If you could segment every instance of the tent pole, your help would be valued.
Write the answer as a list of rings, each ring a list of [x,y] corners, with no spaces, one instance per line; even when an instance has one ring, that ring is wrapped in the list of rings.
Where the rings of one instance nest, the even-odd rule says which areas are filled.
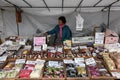
[[[107,25],[109,29],[110,23],[110,10],[111,6],[109,6],[108,9],[108,20]]]
[[[17,31],[19,37],[19,26],[18,22],[16,22],[17,26]],[[17,12],[17,7],[15,7],[15,11]],[[16,18],[17,17],[16,14],[18,13],[15,13]]]

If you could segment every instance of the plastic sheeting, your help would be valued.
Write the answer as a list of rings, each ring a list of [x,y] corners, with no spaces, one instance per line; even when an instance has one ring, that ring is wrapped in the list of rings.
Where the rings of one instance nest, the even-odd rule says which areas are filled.
[[[57,24],[57,20],[60,15],[51,16],[35,15],[27,13],[23,12],[25,13],[22,13],[22,23],[19,23],[19,31],[21,36],[25,36],[32,37],[34,33],[35,35],[37,28],[38,30],[39,28],[40,32],[45,32],[52,29]],[[74,13],[64,14],[60,14],[65,16],[67,20],[67,25],[69,25],[71,30],[72,30],[73,36],[81,36],[85,34],[91,35],[92,32],[95,26],[99,26],[100,24],[105,22],[106,24],[107,22],[107,12],[88,12],[80,13],[81,15],[84,19],[84,26],[83,31],[76,31],[76,27],[75,29],[76,24],[75,20],[76,20],[75,18],[76,12],[72,12]],[[1,26],[0,26],[3,31],[5,34],[1,35],[5,37],[12,35],[17,35],[17,27],[16,23],[15,12],[11,11],[12,12],[8,11],[4,11],[3,16],[4,18],[3,22],[4,20],[4,27],[7,29],[5,30],[2,29],[3,27]],[[120,26],[119,28],[120,22],[119,24],[120,20],[119,11],[114,11],[116,12],[111,12],[110,24],[110,28],[113,30],[114,30],[118,33],[120,33]]]

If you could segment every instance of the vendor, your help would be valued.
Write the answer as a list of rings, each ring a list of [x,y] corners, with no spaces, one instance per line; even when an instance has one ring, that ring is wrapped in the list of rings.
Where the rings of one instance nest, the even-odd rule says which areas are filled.
[[[55,41],[54,39],[55,44],[60,43],[61,43],[66,40],[70,40],[72,36],[71,30],[70,29],[68,25],[66,25],[66,18],[64,16],[60,16],[58,19],[58,25],[57,25],[50,31],[46,32],[46,34],[50,35],[51,34],[55,34]]]

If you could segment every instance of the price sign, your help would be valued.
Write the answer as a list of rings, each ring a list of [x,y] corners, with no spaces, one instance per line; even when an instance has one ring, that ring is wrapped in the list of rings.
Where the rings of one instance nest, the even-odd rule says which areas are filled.
[[[86,65],[96,64],[95,60],[93,59],[95,58],[89,58],[84,61],[86,61]]]
[[[37,64],[44,64],[45,62],[45,60],[42,60],[38,59],[34,62]]]
[[[62,61],[66,64],[73,63],[75,62],[72,60],[68,60],[66,59]]]
[[[48,64],[50,67],[57,67],[58,66],[58,62],[56,61],[49,61]]]
[[[25,59],[17,59],[15,63],[16,64],[25,63]]]
[[[75,63],[77,63],[84,62],[84,58],[74,58]]]
[[[29,60],[25,63],[27,64],[31,64],[35,65],[35,61],[31,61]]]
[[[34,37],[34,46],[40,46],[46,43],[46,37]]]
[[[34,46],[34,51],[41,51],[41,46]]]

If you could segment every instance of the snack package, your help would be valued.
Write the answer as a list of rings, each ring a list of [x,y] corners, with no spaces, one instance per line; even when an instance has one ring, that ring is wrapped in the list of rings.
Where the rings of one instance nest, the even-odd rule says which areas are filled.
[[[16,70],[11,70],[7,72],[7,74],[6,78],[15,78],[18,73],[18,71]]]
[[[52,62],[51,61],[49,61],[46,63],[46,66],[43,73],[43,78],[64,78],[63,62],[60,61],[55,61],[56,64],[52,64]],[[53,62],[54,62],[54,61]],[[51,62],[51,63],[50,62]]]
[[[37,69],[35,69],[31,72],[30,77],[31,78],[40,78],[40,75],[41,71]]]
[[[19,76],[21,78],[29,78],[32,71],[33,70],[26,70],[24,69],[20,71]]]
[[[11,70],[14,66],[15,64],[13,62],[9,62],[4,68],[4,70]]]
[[[35,65],[30,64],[26,64],[24,68],[26,70],[31,70],[32,71],[34,69]]]
[[[7,74],[7,72],[2,70],[0,72],[0,78],[5,78]]]

